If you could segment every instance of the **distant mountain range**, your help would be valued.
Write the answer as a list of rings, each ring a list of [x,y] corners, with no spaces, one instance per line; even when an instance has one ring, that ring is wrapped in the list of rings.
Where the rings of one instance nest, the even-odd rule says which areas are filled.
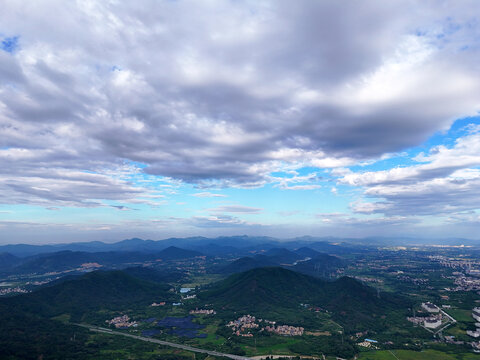
[[[480,245],[480,240],[473,240],[461,238],[437,239],[424,239],[401,237],[385,237],[351,238],[317,237],[306,236],[286,240],[282,240],[270,237],[258,237],[257,236],[225,236],[214,238],[198,237],[176,238],[170,238],[162,240],[144,240],[137,238],[128,239],[113,243],[106,243],[98,241],[63,244],[47,245],[14,244],[0,246],[0,253],[8,253],[15,256],[22,257],[62,251],[101,252],[133,251],[138,252],[157,252],[172,246],[197,251],[202,253],[215,255],[222,254],[237,254],[243,250],[262,250],[273,248],[297,249],[306,246],[317,251],[329,253],[339,253],[346,248],[352,247],[357,248],[368,246],[393,246],[423,244],[466,245]]]
[[[343,266],[339,258],[355,253],[360,254],[375,250],[381,242],[386,247],[391,239],[381,238],[373,238],[363,239],[368,245],[362,244],[362,240],[351,239],[302,237],[283,241],[269,237],[232,236],[228,237],[207,238],[203,237],[173,238],[157,241],[134,238],[114,243],[93,242],[51,245],[33,245],[21,244],[0,246],[0,275],[56,272],[72,270],[86,263],[99,263],[103,268],[118,269],[134,266],[158,260],[167,261],[186,259],[200,256],[221,257],[225,262],[213,268],[214,272],[229,274],[265,266],[291,266],[296,271],[315,276],[324,276]],[[227,265],[226,259],[239,259]],[[468,243],[466,239],[456,239],[460,242]]]
[[[25,257],[63,251],[86,252],[144,252],[149,253],[158,252],[173,246],[210,255],[247,255],[252,252],[263,251],[275,248],[296,249],[306,246],[317,251],[332,253],[338,253],[347,252],[352,247],[359,249],[364,245],[348,243],[340,239],[304,237],[283,241],[269,237],[232,236],[228,237],[207,238],[203,237],[177,238],[171,238],[163,240],[143,240],[138,238],[128,239],[113,243],[106,243],[97,241],[89,242],[48,245],[15,244],[0,246],[0,254],[5,253],[19,257]]]
[[[7,274],[18,274],[39,273],[56,272],[69,270],[77,268],[86,263],[95,263],[108,268],[123,268],[150,261],[162,260],[163,261],[193,258],[199,256],[203,255],[197,251],[182,249],[174,246],[170,246],[159,251],[154,252],[126,251],[93,252],[65,250],[52,253],[39,254],[21,258],[8,253],[0,253],[0,260],[1,261],[0,272]]]

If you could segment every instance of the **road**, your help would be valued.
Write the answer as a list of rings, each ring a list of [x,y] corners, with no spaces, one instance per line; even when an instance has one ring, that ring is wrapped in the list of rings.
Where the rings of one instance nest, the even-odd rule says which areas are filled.
[[[389,351],[396,359],[401,360],[395,355],[397,354],[393,353],[390,349]]]
[[[114,331],[109,329],[91,325],[81,324],[73,324],[75,325],[83,327],[96,332],[127,337],[143,341],[177,348],[188,351],[200,353],[204,353],[209,355],[221,357],[225,357],[236,360],[252,360],[247,357],[230,354],[222,353],[215,351],[192,347],[187,345],[179,344],[136,335],[129,334],[124,332]]]

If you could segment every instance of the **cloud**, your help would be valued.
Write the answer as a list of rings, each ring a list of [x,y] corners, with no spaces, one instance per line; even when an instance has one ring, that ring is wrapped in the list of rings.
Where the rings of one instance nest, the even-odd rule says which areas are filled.
[[[474,16],[480,11],[478,2],[451,3],[441,7],[432,2],[414,2],[415,12],[410,2],[394,1],[384,5],[372,0],[354,4],[332,1],[295,3],[282,1],[268,3],[232,2],[147,1],[141,5],[99,2],[78,3],[51,0],[38,5],[8,2],[3,6],[0,22],[9,33],[8,49],[15,45],[14,52],[0,51],[0,147],[9,151],[2,158],[2,167],[13,181],[12,196],[4,196],[4,202],[26,202],[25,198],[51,199],[51,193],[32,189],[29,170],[34,162],[48,170],[72,170],[96,173],[125,161],[144,164],[143,173],[204,185],[259,187],[269,181],[269,175],[287,163],[320,167],[340,167],[375,158],[419,144],[437,131],[446,129],[457,118],[473,114],[479,110],[480,86],[478,65],[480,27]],[[116,188],[128,194],[132,189],[126,186]],[[122,197],[107,191],[107,198]],[[61,191],[57,200],[67,199]]]
[[[404,167],[400,167],[382,171],[355,173],[346,174],[340,181],[346,184],[360,186],[380,184],[389,184],[410,183],[418,181],[443,177],[448,176],[461,169],[478,166],[480,166],[480,134],[474,134],[458,138],[452,148],[441,145],[433,148],[429,155],[422,154],[413,158],[426,164]]]
[[[480,202],[480,147],[480,133],[471,133],[457,139],[452,147],[436,146],[427,154],[422,154],[414,158],[422,164],[377,171],[370,171],[357,173],[351,172],[339,178],[339,183],[364,187],[365,195],[375,201],[356,203],[352,204],[352,209],[358,213],[378,213],[404,215],[415,214],[420,215],[447,214],[477,209]]]
[[[105,169],[102,174],[70,169],[43,166],[41,162],[38,162],[36,157],[28,158],[30,154],[18,156],[8,156],[17,151],[7,150],[0,150],[0,164],[11,168],[0,175],[0,203],[7,204],[18,204],[43,206],[47,208],[55,208],[59,206],[91,207],[106,206],[104,201],[117,201],[134,204],[147,204],[156,207],[163,202],[158,200],[164,196],[156,194],[157,190],[153,190],[143,186],[132,184],[125,175],[123,167]],[[19,160],[23,156],[29,159]],[[19,163],[15,169],[15,160]],[[127,207],[118,205],[122,208]]]
[[[272,177],[271,180],[273,182],[279,182],[274,186],[284,190],[313,190],[321,188],[322,186],[316,183],[323,179],[321,176],[317,175],[317,173],[311,173],[303,176],[297,175],[299,174],[295,171],[288,172],[294,176]]]
[[[309,185],[296,185],[285,187],[282,189],[291,190],[312,190],[319,189],[323,186],[319,185],[311,184]]]
[[[201,228],[222,228],[239,227],[243,227],[249,225],[249,223],[236,217],[234,217],[227,215],[216,215],[218,216],[199,217],[195,217],[191,219],[191,225]]]
[[[360,233],[368,229],[387,229],[390,227],[398,227],[404,229],[409,226],[414,225],[419,225],[422,220],[409,216],[398,216],[376,217],[357,217],[342,213],[322,213],[316,215],[316,218],[320,219],[324,225],[332,227],[356,227]]]
[[[256,214],[260,213],[263,209],[259,208],[243,206],[239,205],[223,205],[225,206],[221,206],[207,210],[214,213],[235,213],[252,214]]]

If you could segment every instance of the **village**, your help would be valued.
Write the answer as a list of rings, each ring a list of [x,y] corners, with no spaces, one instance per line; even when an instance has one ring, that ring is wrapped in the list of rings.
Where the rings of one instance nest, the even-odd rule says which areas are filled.
[[[265,331],[284,336],[302,336],[304,333],[304,328],[287,325],[279,325],[275,326],[277,322],[264,319],[256,319],[256,317],[248,314],[228,323],[226,326],[231,327],[233,332],[235,336],[249,337],[253,337],[252,329],[256,329],[260,332]],[[259,324],[264,324],[267,326],[262,326]]]
[[[0,289],[0,296],[15,294],[26,293],[31,292],[27,290],[20,287],[8,287],[6,288]]]
[[[211,309],[200,309],[196,308],[195,310],[190,310],[189,314],[194,314],[211,315],[215,315],[216,313],[217,312]]]
[[[127,315],[123,315],[114,318],[110,320],[106,320],[105,322],[110,325],[112,325],[119,329],[124,329],[132,327],[137,327],[138,325],[139,324],[135,321],[130,321],[130,317]]]

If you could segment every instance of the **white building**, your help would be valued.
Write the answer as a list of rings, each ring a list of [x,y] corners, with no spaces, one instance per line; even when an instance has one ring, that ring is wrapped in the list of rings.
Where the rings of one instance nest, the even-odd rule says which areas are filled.
[[[430,313],[439,313],[440,309],[435,305],[430,302],[425,302],[427,303],[422,303],[422,308]]]
[[[477,338],[480,336],[480,329],[477,328],[475,331],[467,330],[466,334],[472,337]]]
[[[441,319],[440,319],[434,318],[436,319],[427,319],[424,321],[424,325],[426,328],[435,329],[439,327],[442,324]]]
[[[472,317],[478,322],[480,322],[480,309],[479,307],[475,307],[472,311]]]

